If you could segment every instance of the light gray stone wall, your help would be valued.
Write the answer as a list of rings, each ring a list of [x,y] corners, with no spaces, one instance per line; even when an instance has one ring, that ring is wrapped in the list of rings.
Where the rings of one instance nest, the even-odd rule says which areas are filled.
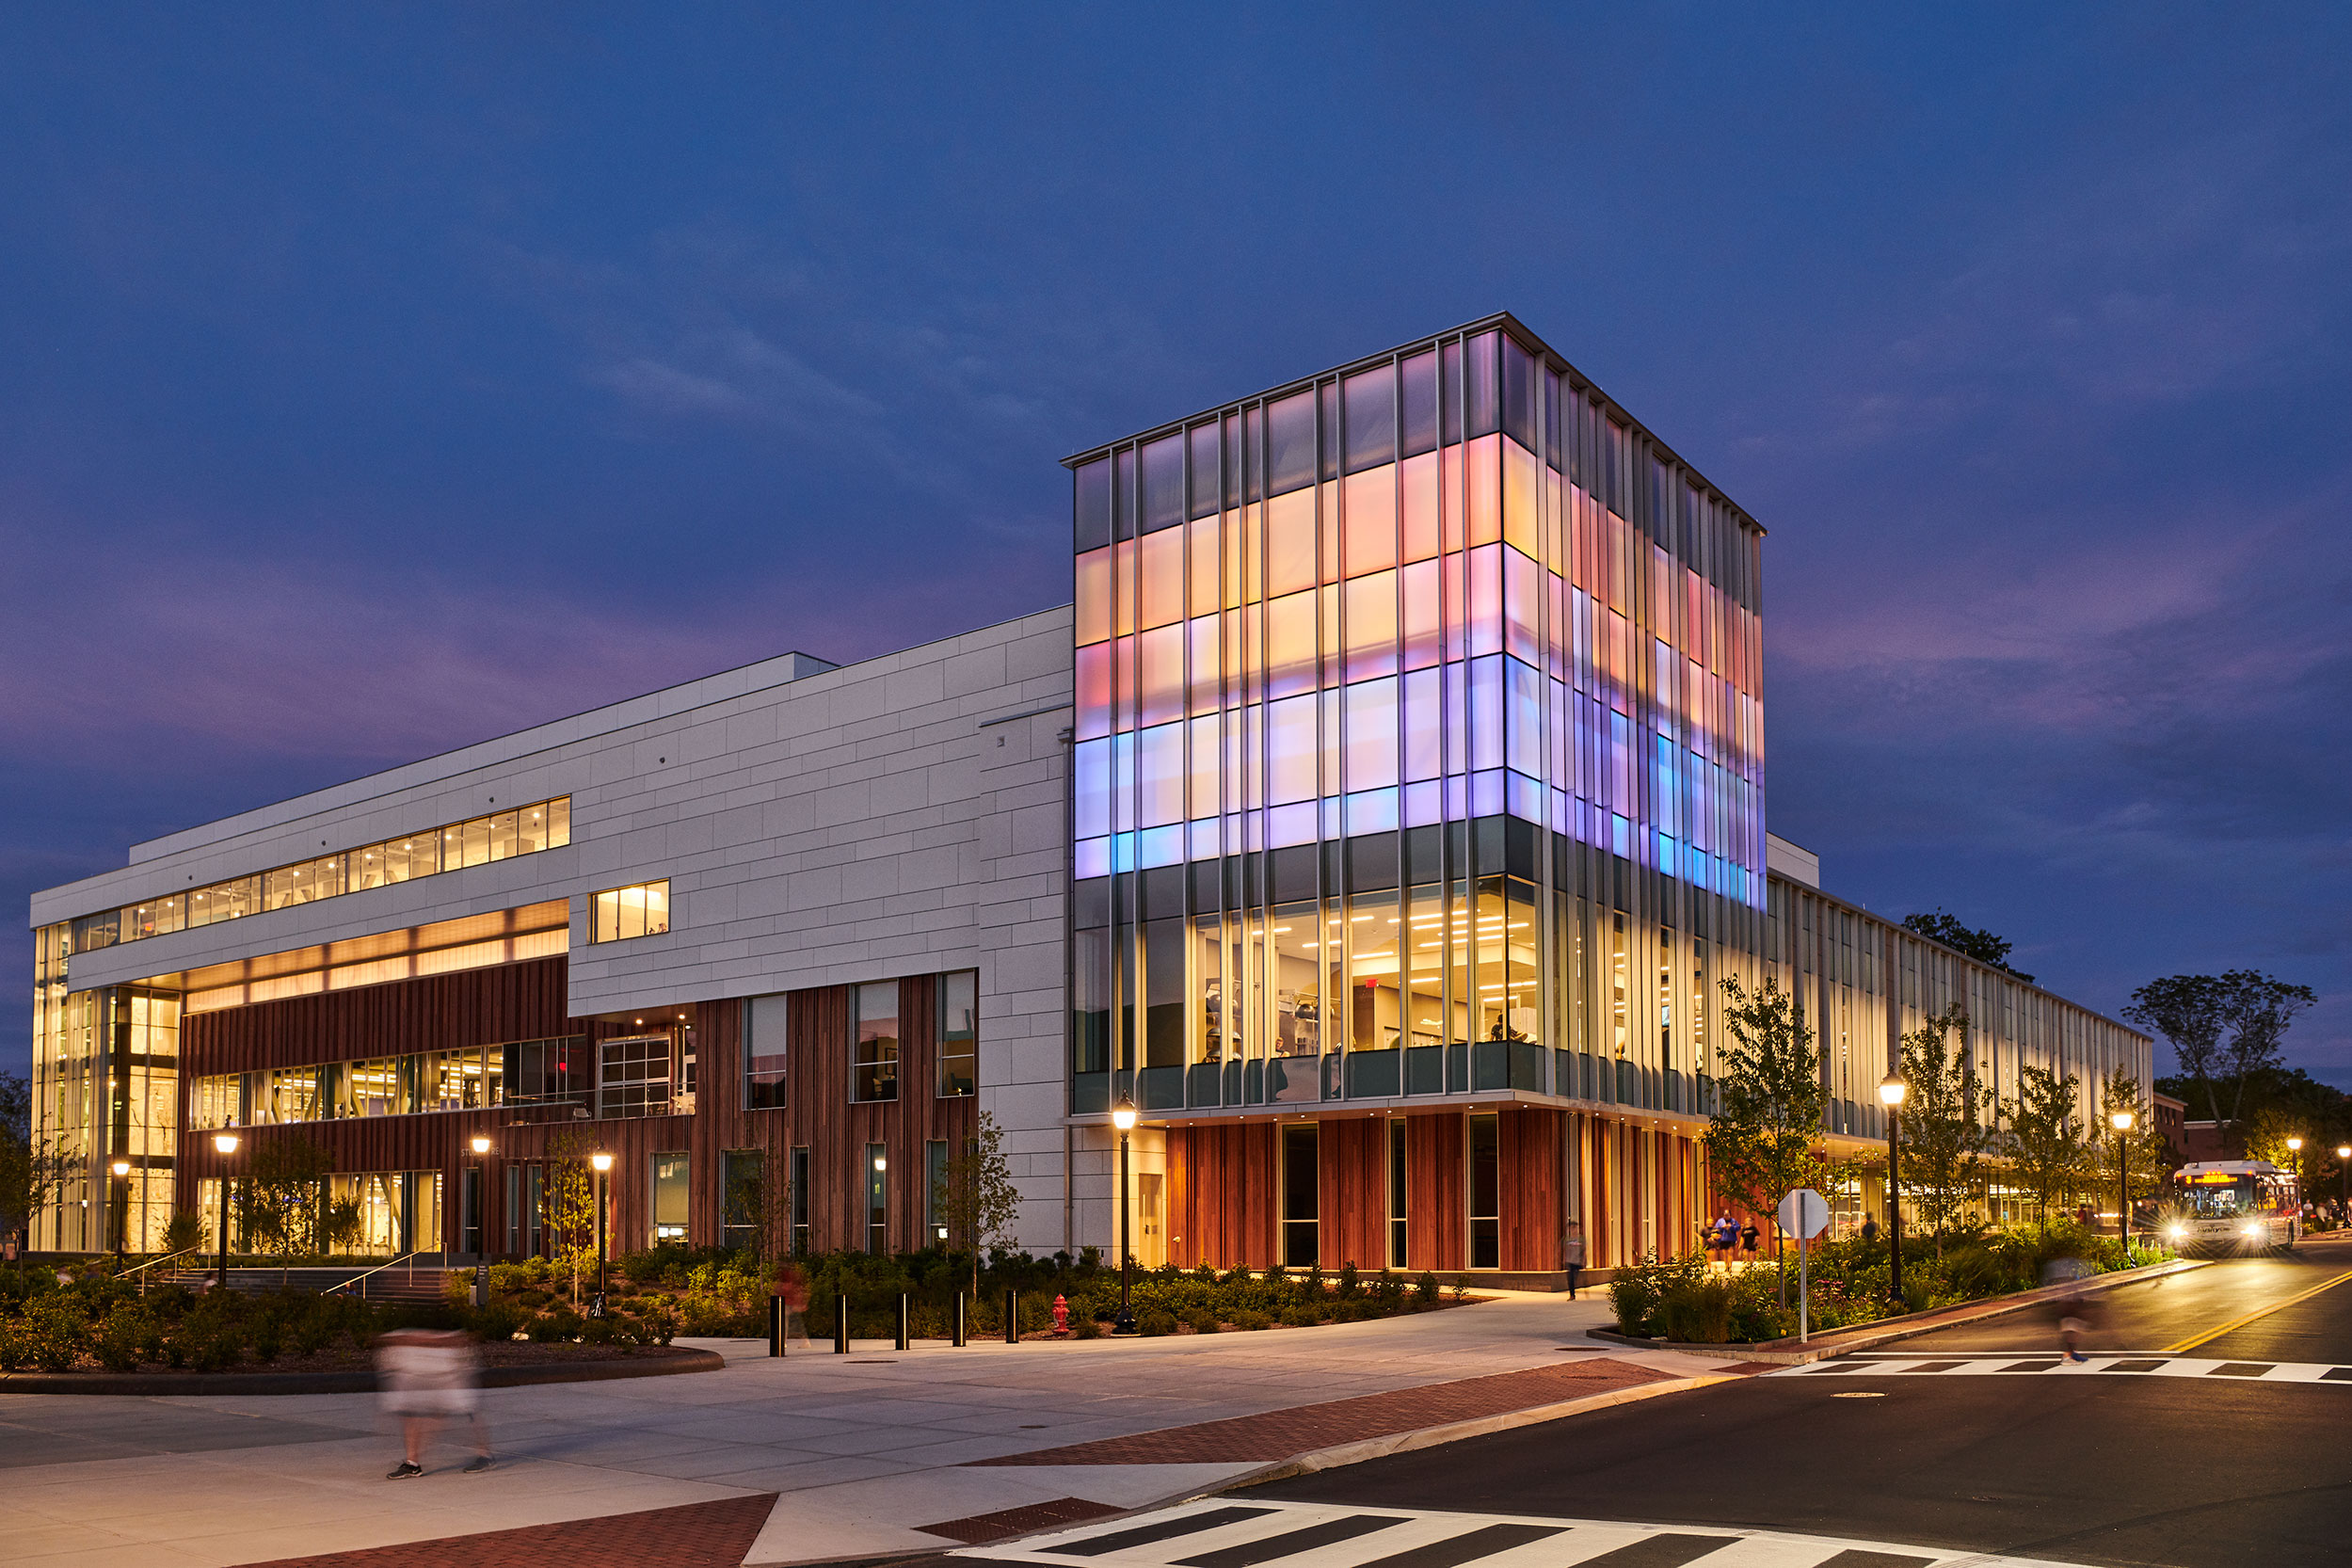
[[[553,795],[571,796],[570,846],[77,955],[70,975],[77,989],[561,897],[571,904],[570,1009],[584,1016],[969,968],[980,972],[982,1105],[1003,1128],[1015,1176],[1027,1196],[1020,1243],[1048,1252],[1065,1244],[1064,1108],[1065,728],[1072,688],[1071,610],[1065,606],[843,667],[792,655],[361,779],[139,845],[125,869],[35,895],[33,922],[52,922]],[[658,877],[670,881],[670,932],[606,945],[585,941],[588,894]]]

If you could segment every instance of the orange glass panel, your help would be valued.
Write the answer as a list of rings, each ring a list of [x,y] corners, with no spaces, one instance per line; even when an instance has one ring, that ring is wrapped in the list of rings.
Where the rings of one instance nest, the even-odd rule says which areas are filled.
[[[1141,635],[1140,724],[1146,727],[1163,724],[1183,715],[1185,627],[1172,624],[1150,631]]]
[[[1346,648],[1346,680],[1352,682],[1394,674],[1398,667],[1398,576],[1393,569],[1352,580],[1345,585],[1344,622]]]
[[[1531,557],[1537,555],[1538,488],[1541,467],[1536,457],[1510,439],[1501,440],[1502,472],[1501,504],[1503,538]]]
[[[1392,568],[1397,560],[1396,472],[1393,465],[1384,465],[1349,476],[1345,482],[1344,512],[1346,543],[1344,572],[1350,578]]]
[[[1171,528],[1146,536],[1140,541],[1140,627],[1146,629],[1162,626],[1183,618],[1185,578],[1183,556],[1184,530]]]
[[[1499,450],[1503,442],[1501,436],[1490,433],[1467,444],[1466,456],[1467,540],[1472,547],[1496,541],[1501,537],[1500,458]]]
[[[1432,558],[1440,552],[1440,460],[1438,453],[1432,451],[1408,459],[1402,464],[1401,480],[1403,525],[1403,560],[1416,561]]]
[[[1185,530],[1189,540],[1189,616],[1199,616],[1210,613],[1219,608],[1220,550],[1219,518],[1211,516],[1192,520]]]
[[[1106,547],[1080,554],[1076,558],[1076,643],[1080,646],[1102,642],[1111,637],[1111,550]]]
[[[1306,488],[1279,497],[1267,504],[1267,564],[1266,595],[1271,599],[1316,585],[1318,562],[1314,488]]]
[[[1316,684],[1317,620],[1317,594],[1304,591],[1275,600],[1267,607],[1268,622],[1267,674],[1269,696],[1279,697],[1312,690]]]

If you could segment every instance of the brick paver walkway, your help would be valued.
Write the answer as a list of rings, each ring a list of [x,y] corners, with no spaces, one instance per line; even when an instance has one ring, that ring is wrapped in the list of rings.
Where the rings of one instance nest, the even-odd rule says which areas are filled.
[[[1308,1405],[1254,1416],[1163,1429],[1128,1436],[968,1462],[983,1466],[1173,1464],[1220,1464],[1280,1460],[1319,1448],[1540,1406],[1667,1379],[1671,1373],[1605,1358],[1595,1358]]]
[[[760,1494],[658,1510],[280,1560],[259,1568],[738,1568],[766,1523],[776,1499],[775,1494]]]

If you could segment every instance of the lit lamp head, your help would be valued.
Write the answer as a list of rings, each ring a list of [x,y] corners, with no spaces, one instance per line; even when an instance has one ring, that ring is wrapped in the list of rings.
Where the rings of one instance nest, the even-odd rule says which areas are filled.
[[[872,1161],[872,1168],[878,1172],[887,1170],[887,1156],[877,1155]]]
[[[2113,1112],[2110,1116],[2111,1126],[2120,1133],[2129,1132],[2135,1125],[2136,1117],[2134,1111],[2126,1109]]]
[[[233,1155],[239,1146],[240,1141],[238,1135],[229,1132],[221,1132],[215,1135],[213,1143],[217,1153],[223,1156]]]
[[[1137,1112],[1131,1100],[1123,1097],[1112,1113],[1112,1125],[1122,1132],[1130,1131],[1137,1124]]]
[[[590,1162],[594,1170],[600,1174],[610,1173],[613,1163],[613,1156],[605,1152],[598,1152],[591,1155]]]
[[[1907,1096],[1907,1083],[1897,1073],[1890,1072],[1880,1083],[1878,1092],[1882,1104],[1892,1109],[1900,1107]]]
[[[118,1177],[127,1177],[131,1171],[131,1163],[126,1160],[117,1160],[111,1163],[112,1174]]]
[[[2352,1144],[2340,1144],[2335,1151],[2340,1160],[2352,1160]]]
[[[2304,1142],[2300,1136],[2290,1136],[2286,1141],[2290,1153],[2299,1153]]]
[[[491,1140],[486,1136],[476,1136],[471,1139],[471,1147],[475,1156],[485,1156],[490,1151]]]

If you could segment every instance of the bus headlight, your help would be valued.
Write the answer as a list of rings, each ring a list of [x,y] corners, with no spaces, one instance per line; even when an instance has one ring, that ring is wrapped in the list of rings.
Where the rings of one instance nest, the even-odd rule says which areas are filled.
[[[2174,1224],[2168,1228],[2166,1233],[2168,1240],[2176,1242],[2186,1239],[2188,1233],[2186,1227],[2181,1224]]]
[[[2248,1239],[2261,1239],[2265,1233],[2265,1226],[2260,1222],[2252,1222],[2245,1225],[2243,1233]]]

